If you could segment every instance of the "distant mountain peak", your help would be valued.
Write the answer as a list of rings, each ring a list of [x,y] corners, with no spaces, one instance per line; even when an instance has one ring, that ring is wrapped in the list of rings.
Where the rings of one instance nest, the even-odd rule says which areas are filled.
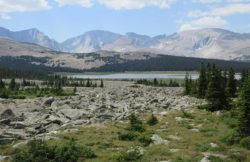
[[[165,54],[177,56],[199,57],[204,58],[230,59],[239,58],[249,58],[250,52],[250,34],[236,33],[228,30],[217,28],[208,28],[178,32],[171,35],[159,35],[154,37],[138,34],[133,32],[129,32],[123,35],[103,30],[95,30],[89,31],[79,36],[71,38],[61,43],[58,42],[50,38],[42,32],[35,28],[14,32],[0,27],[0,37],[15,40],[13,41],[32,43],[58,51],[77,53],[84,53],[100,51],[132,52],[134,53],[139,52],[147,52]]]

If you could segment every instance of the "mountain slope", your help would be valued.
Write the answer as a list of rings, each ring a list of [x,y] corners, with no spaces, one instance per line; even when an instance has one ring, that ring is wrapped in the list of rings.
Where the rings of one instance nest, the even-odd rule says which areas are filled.
[[[152,37],[145,35],[141,35],[134,33],[128,33],[124,35],[114,33],[107,31],[98,30],[86,32],[85,34],[69,39],[61,43],[55,41],[36,29],[31,29],[14,32],[4,28],[0,28],[0,38],[6,38],[21,42],[26,42],[40,45],[51,49],[57,51],[76,53],[89,53],[103,50],[107,51],[126,52],[147,52],[158,54],[203,58],[207,58],[231,60],[250,61],[250,34],[241,34],[222,29],[212,28],[196,30],[185,31],[173,34],[169,36],[163,35]]]
[[[178,56],[196,57],[203,58],[210,58],[230,60],[246,60],[246,58],[249,58],[250,52],[250,34],[243,34],[231,32],[226,30],[213,28],[208,29],[192,30],[188,31],[180,32],[169,36],[161,35],[155,37],[151,37],[144,35],[140,35],[133,33],[128,33],[125,35],[120,35],[104,31],[92,31],[75,38],[70,39],[66,41],[61,46],[66,47],[66,51],[71,52],[81,53],[90,52],[95,52],[100,50],[104,50],[122,52],[133,52],[137,51],[157,53]]]
[[[6,38],[0,38],[0,56],[14,56],[12,57],[19,56],[27,56],[42,57],[52,55],[52,53],[50,49],[34,44],[17,42],[13,40]]]
[[[110,44],[121,37],[121,35],[106,31],[102,31],[99,30],[95,31],[91,31],[84,34],[80,36],[66,40],[60,45],[62,46],[64,51],[76,53],[85,53],[97,51],[102,50],[105,45]]]
[[[181,32],[164,38],[160,40],[161,43],[152,48],[156,51],[162,51],[170,55],[181,56],[195,57],[206,58],[211,58],[231,60],[242,57],[246,55],[250,55],[250,34],[241,34],[221,29],[202,29],[200,30],[194,30]]]
[[[61,50],[60,44],[59,43],[52,39],[51,39],[43,33],[41,32],[37,29],[31,29],[19,31],[13,32],[9,30],[4,28],[0,28],[0,38],[8,38],[19,42],[23,42],[35,44],[48,48],[59,51]]]

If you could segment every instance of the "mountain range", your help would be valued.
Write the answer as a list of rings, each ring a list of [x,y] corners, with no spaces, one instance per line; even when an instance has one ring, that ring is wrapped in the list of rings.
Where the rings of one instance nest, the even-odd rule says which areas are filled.
[[[180,32],[169,35],[161,35],[153,37],[145,35],[141,35],[134,33],[128,33],[124,35],[119,34],[107,31],[98,30],[86,32],[82,35],[72,38],[60,43],[41,32],[37,29],[31,29],[14,32],[4,28],[0,28],[0,39],[18,42],[35,44],[44,47],[45,51],[57,51],[69,53],[88,53],[100,51],[112,51],[125,53],[128,52],[143,52],[168,55],[189,57],[208,58],[230,60],[250,61],[250,34],[246,33],[237,33],[223,29],[213,28],[194,30]],[[0,50],[4,47],[0,47]]]

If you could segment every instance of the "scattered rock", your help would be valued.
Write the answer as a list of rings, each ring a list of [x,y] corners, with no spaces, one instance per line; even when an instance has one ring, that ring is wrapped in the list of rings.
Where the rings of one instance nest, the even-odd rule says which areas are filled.
[[[15,118],[15,115],[11,109],[7,109],[3,111],[0,116],[0,119],[11,119]]]
[[[175,153],[180,151],[180,149],[170,149],[168,150],[172,153]]]
[[[51,97],[47,98],[43,98],[42,101],[42,106],[51,106],[52,102],[54,101],[54,97]]]
[[[161,138],[159,135],[155,134],[151,137],[151,140],[154,142],[152,143],[156,145],[159,144],[169,144],[169,141]]]
[[[197,132],[197,133],[201,131],[200,130],[195,128],[194,129],[190,129],[190,131]]]
[[[12,122],[11,121],[10,126],[12,126],[12,128],[17,129],[23,129],[27,126],[22,122]]]
[[[0,155],[0,161],[3,161],[7,159],[8,157],[9,156],[4,156]]]
[[[160,87],[140,86],[140,88],[134,88],[132,82],[106,81],[105,88],[79,88],[77,95],[73,96],[59,97],[44,97],[33,99],[18,100],[6,99],[0,99],[0,136],[4,136],[4,138],[24,139],[28,138],[28,139],[35,135],[39,135],[60,130],[64,125],[81,126],[91,124],[105,123],[116,120],[126,120],[131,113],[150,112],[150,113],[159,114],[159,120],[168,114],[168,110],[193,107],[204,102],[205,101],[185,96],[181,96],[182,88]],[[169,129],[167,125],[157,130],[158,131],[168,131]],[[155,135],[155,139],[164,143],[168,143],[168,141],[163,139],[159,139]],[[187,120],[184,118],[176,117],[177,121]],[[6,129],[7,134],[2,133],[1,129]]]
[[[217,148],[218,146],[218,145],[214,143],[210,143],[210,146],[213,148]]]
[[[0,138],[0,145],[7,145],[13,143],[14,140],[15,142],[15,138]]]
[[[169,135],[168,137],[169,139],[178,141],[182,139],[183,138],[173,135]]]

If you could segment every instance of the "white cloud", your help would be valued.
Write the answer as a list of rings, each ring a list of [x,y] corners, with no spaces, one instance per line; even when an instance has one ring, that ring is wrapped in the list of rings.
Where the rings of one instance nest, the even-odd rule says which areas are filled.
[[[169,8],[171,4],[174,0],[99,0],[99,3],[106,6],[107,7],[118,10],[121,9],[138,9],[150,6],[155,6],[161,8]]]
[[[192,0],[192,2],[197,3],[211,4],[212,3],[246,3],[250,2],[250,0]]]
[[[250,4],[231,4],[220,8],[216,8],[212,10],[211,14],[213,15],[220,16],[227,16],[235,14],[244,13],[250,13]]]
[[[8,19],[12,18],[8,15],[8,13],[19,12],[26,12],[37,11],[49,9],[50,7],[47,1],[48,0],[0,0],[0,17],[3,19]]]
[[[20,12],[34,11],[38,11],[48,9],[50,8],[47,1],[45,0],[0,0],[0,12],[3,13]]]
[[[150,6],[155,6],[161,8],[169,8],[172,2],[176,1],[174,0],[54,0],[58,2],[60,6],[71,5],[79,5],[83,7],[91,7],[96,3],[98,3],[112,9],[120,10],[121,9],[138,9]]]
[[[6,20],[10,20],[11,18],[12,17],[4,13],[2,13],[1,15],[0,13],[0,18]]]
[[[193,2],[198,3],[220,3],[222,1],[220,0],[193,0]]]
[[[88,8],[93,6],[94,5],[92,1],[93,0],[56,0],[59,4],[60,6],[71,5],[80,5],[82,7]]]
[[[221,27],[226,25],[227,23],[228,22],[220,17],[203,17],[196,20],[193,20],[189,22],[187,22],[181,25],[180,30],[180,31],[196,29],[204,28],[208,28]]]
[[[228,16],[236,14],[243,14],[250,13],[250,4],[237,3],[235,4],[231,4],[221,7],[214,8],[208,11],[194,10],[189,12],[188,15],[188,16],[192,17],[196,17],[211,16]]]

